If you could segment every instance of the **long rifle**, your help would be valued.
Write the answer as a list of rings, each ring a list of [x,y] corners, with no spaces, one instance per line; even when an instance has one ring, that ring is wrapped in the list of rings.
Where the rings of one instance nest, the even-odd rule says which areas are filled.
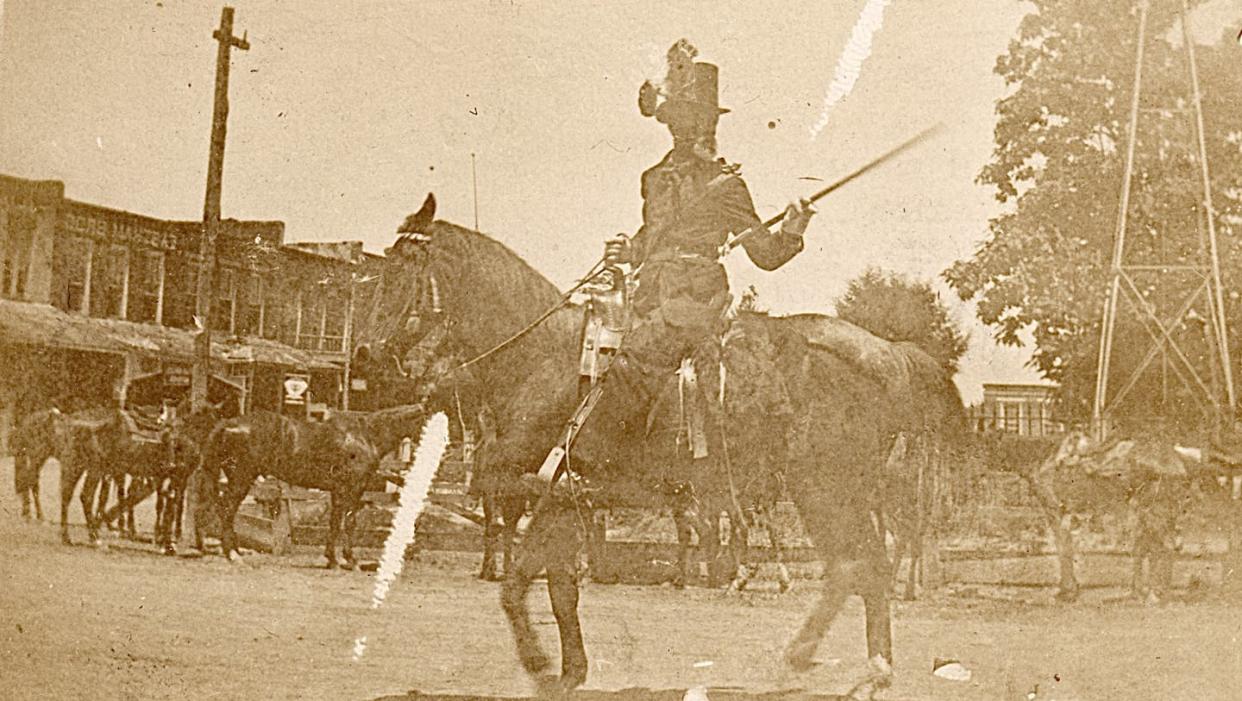
[[[812,204],[871,170],[929,137],[941,126],[937,124],[922,131],[916,135],[815,193],[808,199]],[[756,229],[750,228],[737,234],[727,241],[720,249],[720,256],[723,257],[756,233]],[[786,214],[783,210],[781,213],[763,222],[762,227],[765,231],[785,218]]]

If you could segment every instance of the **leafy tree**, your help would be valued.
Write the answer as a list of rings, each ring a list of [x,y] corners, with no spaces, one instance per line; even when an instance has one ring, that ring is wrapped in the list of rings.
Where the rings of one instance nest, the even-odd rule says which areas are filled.
[[[976,299],[979,318],[994,329],[997,342],[1020,346],[1019,332],[1030,329],[1034,336],[1032,364],[1046,378],[1060,383],[1063,402],[1077,419],[1089,415],[1094,391],[1098,346],[1118,217],[1134,78],[1138,16],[1136,0],[1034,0],[1035,11],[1026,17],[995,69],[1012,91],[998,103],[994,155],[978,176],[1009,209],[990,222],[988,235],[971,258],[957,262],[942,274],[963,300]],[[1177,16],[1178,2],[1151,2],[1142,101],[1130,204],[1126,263],[1153,265],[1153,270],[1132,276],[1140,296],[1164,319],[1173,318],[1185,298],[1202,280],[1171,267],[1195,262],[1201,228],[1200,177],[1188,74]],[[1239,201],[1242,123],[1235,104],[1242,91],[1242,58],[1231,40],[1216,47],[1196,47],[1218,235],[1225,267],[1225,289],[1233,289],[1239,274],[1239,243],[1230,226],[1242,212]],[[1119,387],[1152,344],[1132,304],[1120,304],[1109,385]],[[1170,327],[1199,369],[1208,367],[1203,325],[1181,318]],[[1166,397],[1163,387],[1180,385],[1174,375],[1161,376],[1162,358],[1132,393],[1138,398]],[[1160,412],[1193,413],[1194,398],[1176,390]],[[1154,408],[1140,401],[1128,408],[1133,413],[1154,413]]]
[[[896,274],[871,267],[860,276],[850,282],[845,293],[836,301],[836,310],[839,317],[885,339],[896,342],[906,341],[914,343],[938,361],[952,374],[958,370],[958,361],[967,348],[967,339],[951,319],[945,306],[928,282],[917,282]]]

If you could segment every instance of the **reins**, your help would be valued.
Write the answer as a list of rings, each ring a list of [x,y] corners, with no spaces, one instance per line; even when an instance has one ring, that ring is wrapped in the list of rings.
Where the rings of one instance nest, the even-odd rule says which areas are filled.
[[[506,339],[484,352],[442,373],[441,376],[447,376],[467,368],[502,350],[527,335],[551,316],[570,302],[573,294],[604,272],[605,268],[600,266],[606,261],[602,256],[584,276],[566,291],[556,303],[523,328]]]

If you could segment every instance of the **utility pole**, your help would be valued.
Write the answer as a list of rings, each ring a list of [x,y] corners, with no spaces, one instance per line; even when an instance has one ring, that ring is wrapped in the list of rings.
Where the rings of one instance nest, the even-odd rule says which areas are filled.
[[[210,330],[216,243],[221,225],[221,194],[223,161],[228,113],[228,85],[231,49],[249,50],[249,44],[245,35],[239,39],[233,35],[234,7],[223,7],[220,26],[213,34],[218,43],[213,117],[209,161],[196,294],[196,324],[201,326],[195,341],[191,388],[191,406],[193,411],[199,411],[206,405],[210,373]]]

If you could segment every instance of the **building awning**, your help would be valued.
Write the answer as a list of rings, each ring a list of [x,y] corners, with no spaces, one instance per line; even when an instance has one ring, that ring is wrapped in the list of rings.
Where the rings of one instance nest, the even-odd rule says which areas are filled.
[[[65,312],[49,305],[0,300],[0,344],[14,344],[85,351],[123,354],[132,352],[164,358],[191,361],[193,354],[193,333],[183,329],[111,319],[94,318]],[[267,339],[245,338],[241,346],[223,341],[216,334],[212,344],[212,357],[218,361],[249,360],[266,364],[313,369],[339,369],[339,365],[323,357]]]

